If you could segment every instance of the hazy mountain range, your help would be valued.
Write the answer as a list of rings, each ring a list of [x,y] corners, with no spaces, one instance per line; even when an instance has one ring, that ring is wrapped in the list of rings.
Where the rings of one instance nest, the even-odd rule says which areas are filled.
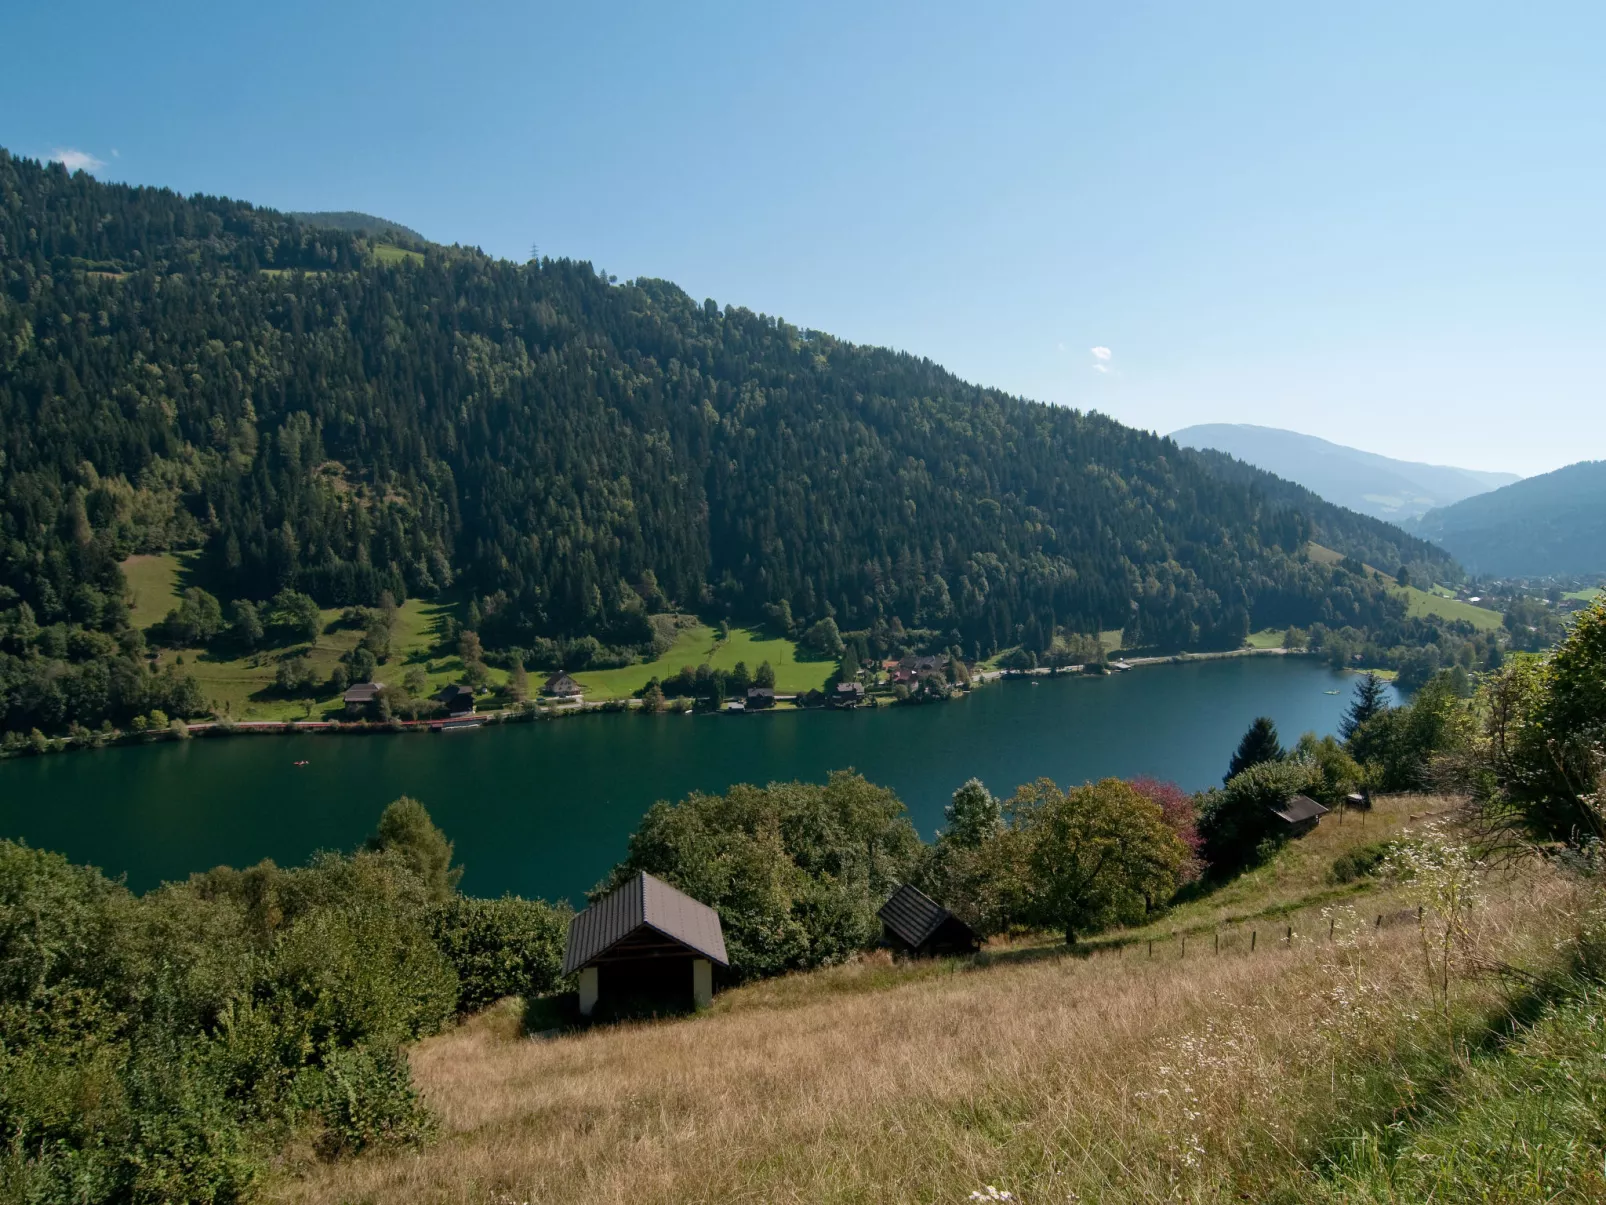
[[[1398,460],[1291,431],[1246,424],[1200,424],[1174,432],[1171,437],[1183,446],[1220,451],[1303,486],[1329,501],[1378,518],[1399,522],[1521,480],[1517,474],[1482,471]]]
[[[1463,500],[1404,523],[1405,528],[1447,548],[1470,572],[1511,577],[1570,576],[1606,572],[1606,461],[1585,461]]]

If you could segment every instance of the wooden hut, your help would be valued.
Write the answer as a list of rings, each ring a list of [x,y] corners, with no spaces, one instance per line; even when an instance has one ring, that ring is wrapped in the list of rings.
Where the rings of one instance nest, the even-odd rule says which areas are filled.
[[[580,1013],[591,1017],[599,1008],[614,1013],[708,1007],[712,1000],[714,965],[729,966],[718,913],[644,871],[572,918],[568,934],[562,974],[579,974]]]
[[[748,689],[746,693],[746,710],[758,710],[771,708],[775,705],[776,697],[775,690],[771,687],[755,686]]]
[[[453,684],[443,688],[432,697],[443,704],[449,716],[458,716],[472,714],[475,709],[474,690],[465,684]]]
[[[1315,828],[1321,816],[1330,810],[1320,803],[1302,794],[1296,794],[1280,807],[1274,807],[1270,809],[1273,816],[1287,826],[1286,831],[1291,835],[1297,837]]]
[[[380,684],[369,682],[352,684],[343,694],[343,703],[348,717],[361,718],[371,713],[378,701],[382,688]]]
[[[886,902],[879,911],[887,941],[896,951],[915,956],[976,952],[981,943],[978,936],[969,926],[915,887],[904,883]]]

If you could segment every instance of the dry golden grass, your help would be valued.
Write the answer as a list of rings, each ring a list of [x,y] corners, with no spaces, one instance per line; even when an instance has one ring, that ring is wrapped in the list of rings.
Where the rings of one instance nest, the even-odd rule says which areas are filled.
[[[275,1183],[270,1196],[286,1202],[676,1202],[963,1201],[989,1183],[1028,1201],[1269,1200],[1280,1183],[1285,1200],[1298,1200],[1330,1127],[1444,1037],[1444,1024],[1427,1002],[1416,925],[1365,926],[1354,949],[1326,942],[1326,923],[1313,912],[1295,916],[1296,938],[1215,954],[1208,940],[1147,955],[1144,945],[1079,957],[1048,945],[1007,947],[971,964],[892,965],[885,957],[725,993],[709,1013],[686,1020],[618,1026],[550,1040],[524,1039],[509,1003],[415,1049],[414,1076],[443,1123],[441,1140],[423,1150],[313,1168]],[[1508,954],[1553,924],[1564,893],[1538,870],[1493,890],[1480,938],[1487,951]],[[1497,1001],[1494,982],[1468,979],[1457,985],[1458,1008],[1473,1016]],[[1321,829],[1294,861],[1353,842]],[[1293,870],[1265,887],[1294,900]],[[1366,919],[1400,900],[1365,899]]]

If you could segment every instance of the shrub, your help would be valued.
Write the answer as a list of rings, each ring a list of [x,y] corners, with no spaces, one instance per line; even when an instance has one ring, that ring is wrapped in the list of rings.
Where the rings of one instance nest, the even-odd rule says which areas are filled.
[[[651,872],[720,912],[733,976],[746,979],[837,962],[875,941],[881,929],[876,910],[916,866],[921,844],[897,795],[850,772],[835,772],[824,785],[795,782],[759,787],[738,784],[723,795],[695,794],[677,804],[656,803],[630,840],[629,853],[596,894],[611,890],[637,871]]]
[[[430,910],[430,927],[435,942],[454,967],[459,981],[458,1010],[464,1013],[480,1009],[506,996],[518,995],[527,998],[553,991],[559,982],[568,923],[572,913],[568,907],[509,896],[495,901],[456,897]]]
[[[1382,842],[1368,845],[1347,852],[1334,859],[1330,873],[1335,882],[1343,884],[1376,874],[1391,850],[1391,843]]]

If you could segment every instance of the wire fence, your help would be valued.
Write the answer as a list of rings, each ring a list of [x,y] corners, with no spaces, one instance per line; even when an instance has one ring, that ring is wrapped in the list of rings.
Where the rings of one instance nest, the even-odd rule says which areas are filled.
[[[1137,941],[1114,943],[1098,947],[1093,951],[1096,956],[1151,960],[1186,958],[1190,956],[1218,956],[1238,952],[1249,953],[1292,948],[1296,940],[1334,940],[1336,919],[1329,916],[1324,923],[1316,926],[1288,923],[1233,927],[1211,931],[1193,931]],[[1375,913],[1371,927],[1377,932],[1405,923],[1420,925],[1423,913],[1420,907]]]

